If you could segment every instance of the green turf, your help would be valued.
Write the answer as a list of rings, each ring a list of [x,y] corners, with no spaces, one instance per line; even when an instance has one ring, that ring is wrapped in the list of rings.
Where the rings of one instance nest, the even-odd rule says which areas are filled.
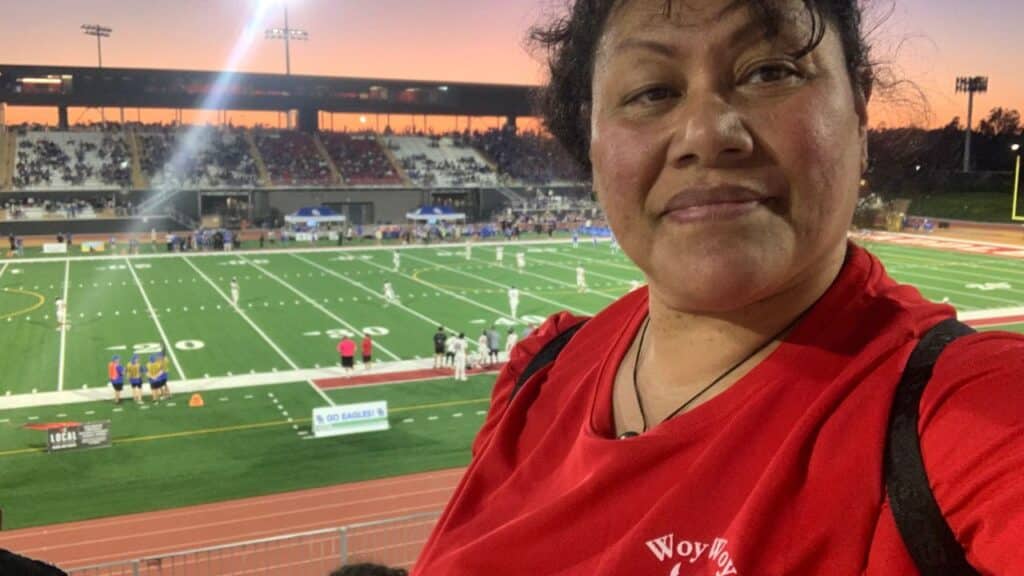
[[[505,244],[503,264],[497,264],[495,247],[475,245],[468,261],[461,245],[402,251],[400,270],[393,270],[392,250],[355,250],[293,253],[225,254],[106,260],[76,259],[28,264],[13,259],[0,266],[0,361],[4,368],[0,394],[105,387],[105,366],[111,355],[147,354],[161,347],[172,352],[171,390],[179,380],[336,365],[335,345],[342,334],[374,333],[377,361],[432,356],[432,337],[439,324],[475,339],[485,326],[518,330],[562,309],[593,315],[643,278],[621,252],[584,242],[576,249],[563,242],[541,245]],[[326,402],[306,382],[208,393],[205,408],[189,410],[179,394],[175,407],[123,405],[118,413],[110,403],[77,404],[33,409],[0,410],[0,505],[5,511],[5,526],[16,527],[185,505],[466,464],[471,440],[481,422],[494,376],[479,376],[464,384],[448,380],[333,390],[327,393],[334,402],[389,401],[393,431],[337,439],[303,440],[291,426],[307,427],[311,409]],[[1024,304],[1024,265],[1007,258],[868,242],[896,279],[916,285],[929,299],[948,298],[961,312],[1014,307]],[[44,433],[21,429],[31,415],[42,421],[111,418],[116,441],[113,448],[78,453],[48,454],[38,452]],[[63,343],[55,324],[53,299],[62,292],[67,272],[70,327]],[[511,319],[506,290],[514,285],[523,292],[517,319]],[[385,306],[381,294],[384,282],[392,282],[402,304]],[[239,310],[228,303],[231,277],[242,285]],[[576,292],[575,267],[584,266],[590,291]],[[265,394],[272,391],[296,422],[288,423]],[[516,270],[515,253],[526,253],[526,271]],[[1024,332],[1024,323],[996,328]],[[62,382],[58,362],[63,348],[65,365]]]
[[[493,376],[477,376],[463,383],[441,380],[332,391],[331,395],[340,403],[387,399],[393,409],[390,431],[306,440],[296,432],[268,394],[273,394],[301,431],[308,431],[311,409],[324,403],[306,383],[216,391],[205,393],[206,407],[189,409],[185,396],[173,397],[174,406],[148,403],[141,407],[128,403],[116,406],[108,402],[2,411],[0,441],[0,489],[6,529],[174,507],[465,465],[470,444],[482,421]],[[51,454],[42,452],[46,433],[22,428],[25,424],[56,421],[91,421],[110,418],[114,445],[109,448]]]

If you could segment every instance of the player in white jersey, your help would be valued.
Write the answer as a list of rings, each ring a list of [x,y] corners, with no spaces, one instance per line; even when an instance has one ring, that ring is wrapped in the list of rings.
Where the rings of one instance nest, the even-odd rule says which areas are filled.
[[[516,252],[516,265],[519,272],[522,273],[524,270],[526,263],[526,257],[525,253],[521,252]]]
[[[499,265],[503,265],[503,259],[504,253],[503,246],[498,246],[496,249],[496,261]]]
[[[472,258],[472,248],[471,244],[467,243],[465,247],[465,259],[467,260],[471,260]]]
[[[56,309],[55,314],[58,325],[57,329],[59,331],[65,328],[66,324],[66,302],[58,296],[55,301],[55,307]]]
[[[400,267],[400,254],[397,250],[393,252],[393,267],[394,271],[398,271]]]
[[[510,327],[507,334],[505,347],[506,359],[510,359],[511,351],[516,345],[518,341],[518,335],[515,330],[516,329]]]
[[[585,276],[585,269],[581,266],[576,266],[576,281],[577,291],[580,293],[586,292],[587,288]]]
[[[391,283],[386,281],[384,284],[384,296],[386,301],[386,305],[394,304],[400,302]]]
[[[598,239],[597,235],[592,233],[591,235],[592,245],[596,248],[598,244]]]
[[[467,381],[466,373],[467,351],[468,344],[466,342],[464,333],[460,333],[457,338],[453,339],[452,350],[454,353],[454,378],[458,381]]]
[[[509,305],[511,313],[511,318],[516,319],[517,317],[517,307],[518,309],[520,295],[518,289],[513,286],[509,288],[508,293]]]
[[[479,367],[486,364],[489,356],[489,350],[486,330],[484,330],[482,334],[478,337],[477,344],[477,351],[475,361],[471,363],[475,367]]]
[[[240,290],[237,278],[233,277],[231,280],[230,285],[231,300],[234,306],[238,306]]]

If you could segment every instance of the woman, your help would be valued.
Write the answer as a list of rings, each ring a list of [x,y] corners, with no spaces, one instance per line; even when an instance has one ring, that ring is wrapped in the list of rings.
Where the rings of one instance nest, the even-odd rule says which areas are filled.
[[[592,166],[595,190],[623,250],[645,274],[648,287],[631,292],[585,323],[552,364],[535,374],[511,400],[514,384],[540,349],[580,319],[557,315],[519,345],[497,382],[490,413],[473,447],[473,461],[424,550],[413,574],[759,575],[774,574],[916,574],[896,525],[883,482],[883,457],[891,404],[908,358],[926,331],[956,312],[890,280],[876,258],[846,240],[866,156],[867,111],[873,79],[856,0],[578,0],[569,17],[537,35],[550,51],[552,76],[545,111],[548,127],[582,163]],[[970,562],[982,573],[1024,574],[1024,488],[1017,478],[1024,463],[1024,388],[1014,385],[1024,367],[1024,337],[992,332],[962,337],[945,348],[920,404],[921,449],[936,500]]]

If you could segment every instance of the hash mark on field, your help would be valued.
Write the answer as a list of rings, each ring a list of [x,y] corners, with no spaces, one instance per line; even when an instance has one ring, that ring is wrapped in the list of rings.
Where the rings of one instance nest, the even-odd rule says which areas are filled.
[[[10,421],[10,419],[0,419],[0,423],[9,423]]]
[[[401,421],[404,423],[412,423],[415,421],[414,418],[406,418]]]
[[[95,413],[96,412],[91,410],[84,413],[87,415],[94,415]]]
[[[29,416],[28,419],[30,421],[38,420],[40,418],[37,416]]]
[[[59,418],[63,418],[67,416],[67,414],[65,413],[58,413],[56,417]]]
[[[119,407],[112,409],[113,412],[123,412],[123,408]]]
[[[459,418],[463,416],[463,413],[459,412],[461,413],[454,413],[452,417],[455,418]]]
[[[253,399],[253,395],[249,394],[248,394],[244,396],[244,399]]]
[[[175,407],[177,404],[173,402],[170,402],[165,405],[168,407]]]
[[[428,419],[429,420],[431,421],[438,420],[438,416],[429,416]]]
[[[486,411],[481,410],[477,410],[479,411],[476,411],[476,415],[486,415]]]

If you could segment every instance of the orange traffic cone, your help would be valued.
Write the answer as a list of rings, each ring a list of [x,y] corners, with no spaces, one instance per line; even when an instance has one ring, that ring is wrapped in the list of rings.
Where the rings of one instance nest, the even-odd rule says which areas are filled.
[[[199,393],[194,393],[190,398],[189,403],[189,407],[194,408],[199,407],[203,407],[205,403],[202,397]]]

